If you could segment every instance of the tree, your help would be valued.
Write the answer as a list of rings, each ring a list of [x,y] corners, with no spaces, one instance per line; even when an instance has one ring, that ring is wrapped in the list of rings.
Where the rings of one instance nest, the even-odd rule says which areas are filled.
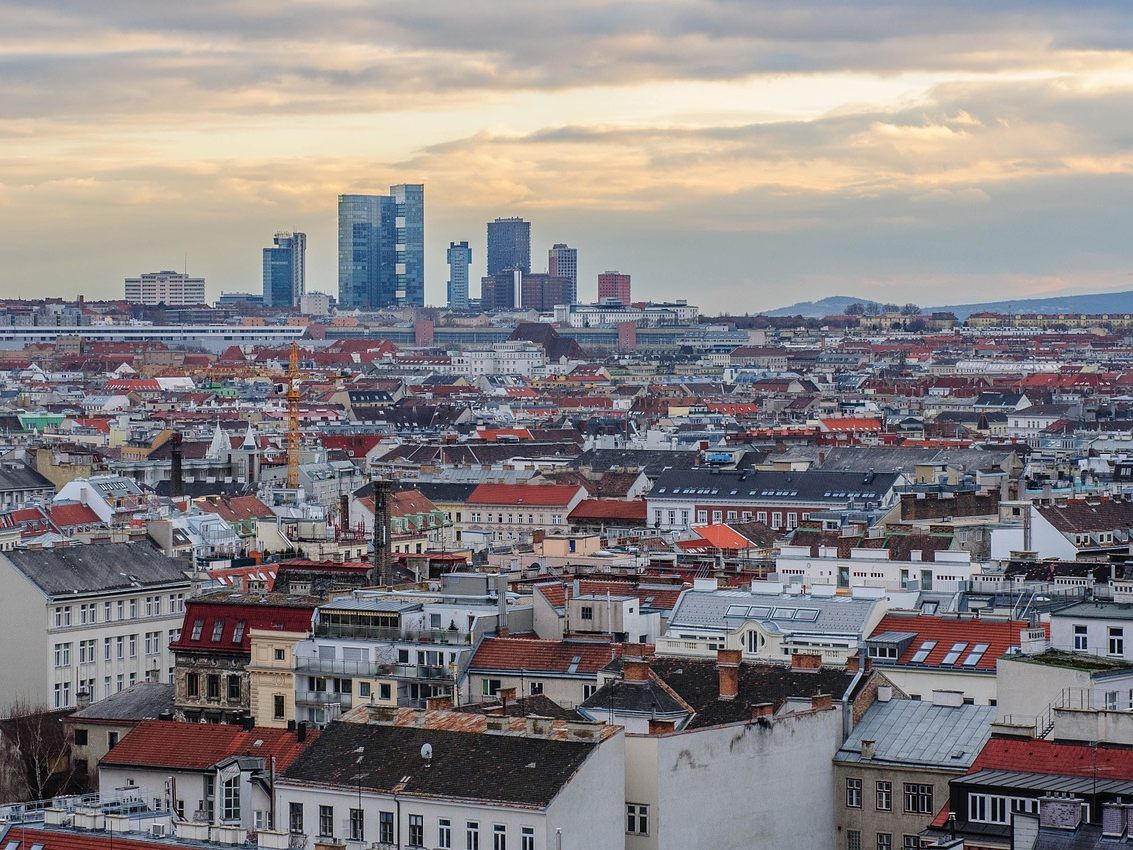
[[[913,303],[907,303],[900,308],[900,312],[904,315],[911,316],[919,315],[922,309],[917,305]]]
[[[74,776],[69,742],[61,720],[71,711],[53,711],[42,705],[35,706],[17,699],[0,720],[0,799],[14,802],[45,799],[68,789]]]
[[[868,316],[881,316],[881,305],[875,301],[871,301],[865,305],[865,314]]]
[[[848,316],[862,316],[865,312],[865,306],[859,302],[855,302],[848,305],[844,308],[844,314]]]

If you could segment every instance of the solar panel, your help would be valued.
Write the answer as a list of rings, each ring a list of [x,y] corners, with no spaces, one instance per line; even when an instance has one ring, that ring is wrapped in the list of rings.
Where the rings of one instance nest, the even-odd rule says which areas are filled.
[[[911,662],[916,663],[924,663],[928,656],[935,647],[937,642],[931,640],[922,642],[922,643],[911,659]]]
[[[942,661],[942,664],[948,665],[955,664],[966,647],[968,643],[964,642],[958,642],[953,644],[951,648]]]
[[[974,666],[979,663],[985,653],[987,652],[989,645],[985,643],[981,643],[974,646],[972,650],[964,660],[963,663],[964,666]]]

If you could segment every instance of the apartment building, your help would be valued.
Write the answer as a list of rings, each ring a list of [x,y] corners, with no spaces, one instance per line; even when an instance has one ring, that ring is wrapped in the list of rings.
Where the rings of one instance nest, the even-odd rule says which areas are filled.
[[[497,539],[505,541],[516,540],[535,532],[562,533],[567,530],[567,519],[570,513],[586,496],[586,490],[580,486],[564,485],[518,485],[486,483],[478,486],[467,499],[465,534],[475,531],[494,534]]]
[[[147,679],[170,680],[174,666],[168,644],[177,638],[191,584],[181,564],[146,543],[82,545],[34,550],[13,550],[0,553],[0,621],[4,622],[7,638],[0,642],[0,666],[6,678],[0,705],[9,706],[17,701],[58,709],[76,707],[81,692],[91,699],[101,699]]]

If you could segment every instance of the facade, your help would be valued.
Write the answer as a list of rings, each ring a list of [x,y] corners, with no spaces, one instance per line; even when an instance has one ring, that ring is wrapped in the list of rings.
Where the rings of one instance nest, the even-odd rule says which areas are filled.
[[[1118,661],[1133,662],[1133,609],[1126,600],[1130,598],[1127,592],[1121,596],[1122,601],[1108,602],[1097,601],[1083,602],[1052,612],[1050,620],[1050,644],[1053,649],[1100,656]],[[1125,587],[1133,582],[1114,582]]]
[[[568,278],[551,274],[533,273],[524,273],[520,285],[520,307],[545,312],[553,311],[557,305],[574,303],[576,284]]]
[[[477,850],[572,850],[622,847],[625,833],[623,787],[624,740],[620,730],[598,724],[518,717],[496,718],[445,711],[420,712],[368,709],[331,727],[276,780],[278,806],[297,847],[336,839],[351,848],[471,848]]]
[[[399,184],[390,187],[390,196],[393,202],[394,222],[394,306],[423,306],[425,302],[424,231],[424,184]],[[374,306],[389,306],[383,303]]]
[[[493,276],[509,269],[517,268],[526,274],[531,272],[530,223],[518,217],[498,218],[487,224],[487,276]]]
[[[449,309],[462,311],[469,310],[469,270],[472,260],[472,251],[466,240],[458,243],[451,242],[447,251],[447,261],[449,268],[449,278],[447,286],[447,305]]]
[[[487,346],[467,346],[451,354],[451,368],[454,374],[471,376],[492,375],[511,375],[530,376],[543,369],[547,363],[546,350],[538,344],[526,341],[510,341],[497,343]]]
[[[258,629],[250,629],[250,660],[247,666],[249,685],[249,711],[257,726],[284,728],[297,720],[295,696],[296,692],[295,653],[296,644],[308,637],[308,631],[282,631]]]
[[[394,303],[395,284],[394,273],[395,264],[396,206],[393,197],[370,195],[340,195],[338,229],[339,307],[344,310],[367,310]]]
[[[263,306],[268,307],[298,307],[305,293],[305,264],[306,234],[299,232],[277,232],[273,238],[273,247],[263,248]]]
[[[173,687],[171,683],[145,681],[105,697],[68,715],[64,720],[70,742],[71,763],[77,777],[87,777],[88,787],[97,787],[98,777],[97,768],[100,761],[124,737],[141,722],[172,716],[173,702]]]
[[[481,640],[466,670],[466,700],[472,702],[494,701],[507,691],[514,697],[543,696],[563,707],[570,708],[580,705],[597,691],[599,684],[599,672],[616,657],[617,651],[613,644],[600,638],[560,640],[544,640],[533,638],[494,637]]]
[[[168,644],[177,637],[191,584],[180,564],[146,543],[127,544],[98,544],[0,552],[0,615],[9,636],[0,643],[0,667],[5,673],[0,705],[8,706],[17,701],[60,709],[78,706],[80,692],[94,701],[148,679],[168,680],[173,669]]]
[[[145,273],[139,277],[125,279],[125,300],[131,303],[147,305],[186,306],[202,305],[206,303],[204,278],[190,277],[186,274],[170,270],[165,270],[157,272]]]
[[[471,531],[492,532],[501,540],[517,540],[538,530],[548,533],[563,533],[567,528],[567,517],[587,493],[581,486],[561,485],[514,485],[489,483],[479,485],[469,497],[466,505],[468,520],[464,530],[466,534]]]
[[[561,303],[576,303],[578,299],[577,294],[577,249],[570,247],[563,243],[555,243],[548,253],[548,276],[566,279],[569,283],[568,298]]]
[[[628,305],[632,303],[631,290],[631,276],[617,271],[607,271],[598,275],[597,282],[597,301],[600,303],[608,301],[613,301],[619,304]]]

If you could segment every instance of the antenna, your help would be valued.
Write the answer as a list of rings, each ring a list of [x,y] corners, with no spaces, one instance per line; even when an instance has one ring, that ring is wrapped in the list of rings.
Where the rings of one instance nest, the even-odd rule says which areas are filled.
[[[422,746],[420,751],[421,757],[426,763],[426,767],[431,767],[430,763],[432,758],[433,752],[431,744],[425,742]]]

